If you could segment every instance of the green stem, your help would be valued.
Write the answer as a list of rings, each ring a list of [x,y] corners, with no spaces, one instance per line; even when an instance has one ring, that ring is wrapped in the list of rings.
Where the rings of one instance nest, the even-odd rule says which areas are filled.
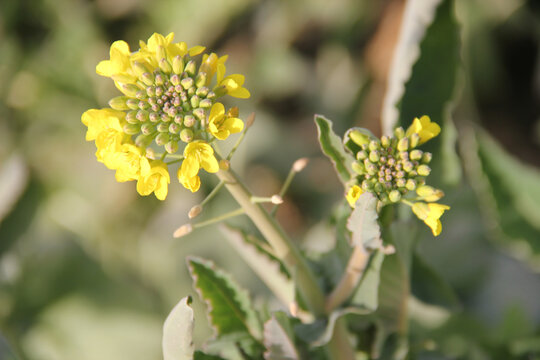
[[[252,194],[232,170],[221,170],[216,174],[218,178],[225,183],[225,186],[257,227],[272,247],[276,256],[283,262],[291,274],[295,274],[295,283],[308,309],[318,318],[325,316],[325,296],[310,268],[298,249],[274,218],[257,203],[252,202]],[[326,350],[331,360],[354,360],[354,351],[349,341],[344,319],[339,319],[336,323],[333,337],[326,346]]]

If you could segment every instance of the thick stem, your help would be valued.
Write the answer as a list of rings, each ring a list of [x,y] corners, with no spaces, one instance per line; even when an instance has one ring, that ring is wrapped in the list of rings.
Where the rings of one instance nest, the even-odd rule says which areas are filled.
[[[339,283],[329,296],[325,304],[326,312],[329,313],[344,302],[353,292],[361,278],[369,258],[369,254],[363,246],[355,246],[353,252],[349,259],[347,266]]]
[[[251,201],[252,195],[231,170],[221,170],[216,174],[225,184],[225,186],[251,219],[272,247],[277,257],[282,260],[290,272],[295,275],[295,280],[303,299],[311,312],[318,317],[324,315],[324,295],[317,282],[315,277],[296,247],[276,222],[260,205]]]

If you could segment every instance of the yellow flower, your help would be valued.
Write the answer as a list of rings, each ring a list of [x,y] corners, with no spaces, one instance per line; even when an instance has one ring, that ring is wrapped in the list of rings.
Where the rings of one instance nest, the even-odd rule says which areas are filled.
[[[96,140],[99,134],[105,130],[112,129],[122,132],[122,127],[125,123],[125,114],[124,112],[106,108],[107,109],[91,109],[82,114],[81,122],[88,127],[86,135],[86,140],[89,141]]]
[[[139,177],[141,169],[141,162],[148,159],[142,156],[142,150],[134,145],[132,144],[122,144],[119,151],[110,156],[109,163],[112,169],[116,169],[115,179],[119,182],[123,182],[137,180]]]
[[[240,74],[233,74],[226,77],[222,80],[218,82],[218,87],[224,87],[227,94],[234,97],[241,98],[245,99],[250,97],[250,93],[247,89],[243,87],[245,81],[245,77]]]
[[[434,236],[438,236],[442,230],[442,225],[439,219],[443,214],[445,210],[449,210],[451,208],[449,206],[436,203],[428,203],[418,202],[413,204],[412,209],[414,213],[420,220],[424,221],[425,224],[430,227]]]
[[[197,175],[201,167],[209,173],[214,173],[219,170],[219,166],[216,158],[215,158],[213,149],[209,144],[201,140],[197,140],[188,144],[184,150],[184,160],[178,172],[178,180],[187,188],[194,192],[198,190],[198,186],[194,186],[200,181],[194,179]]]
[[[196,46],[189,49],[188,50],[186,42],[172,43],[175,34],[171,32],[165,37],[159,33],[155,33],[149,38],[147,43],[140,41],[140,49],[138,53],[134,54],[133,58],[138,61],[146,61],[153,67],[157,67],[160,60],[168,57],[170,61],[176,56],[183,56],[189,53],[189,56],[196,56],[206,49],[202,46]]]
[[[126,138],[125,134],[115,129],[111,128],[100,132],[96,140],[97,151],[96,152],[96,157],[98,161],[103,163],[110,169],[115,169],[113,162],[117,152],[119,152],[123,142]]]
[[[162,200],[166,198],[168,191],[168,185],[170,182],[170,177],[167,168],[167,166],[163,161],[157,160],[148,161],[144,156],[141,165],[140,175],[137,184],[137,191],[141,196],[146,196],[154,192],[157,199]]]
[[[226,70],[225,63],[228,58],[228,55],[226,55],[219,57],[214,53],[209,54],[211,55],[204,54],[201,62],[200,71],[207,73],[207,78],[206,85],[209,85],[213,76],[217,71],[217,82],[219,83],[223,78]]]
[[[216,103],[212,106],[209,118],[209,122],[208,127],[212,135],[220,140],[225,140],[232,133],[237,133],[242,131],[244,125],[241,119],[234,116],[229,116],[229,114],[226,115],[224,106],[220,103]]]
[[[416,118],[414,119],[412,124],[407,130],[406,135],[408,137],[414,133],[418,134],[420,138],[419,145],[424,143],[433,138],[439,134],[441,130],[440,126],[436,123],[430,120],[429,116],[424,115],[420,119]]]
[[[349,204],[352,208],[355,208],[356,201],[358,200],[363,191],[358,185],[354,185],[354,186],[350,188],[346,195],[346,198]]]
[[[197,175],[194,176],[190,178],[184,177],[179,178],[179,180],[184,187],[192,192],[195,192],[199,190],[200,186],[200,177]]]
[[[121,75],[136,81],[136,78],[131,70],[131,65],[130,61],[131,53],[128,44],[124,41],[116,41],[111,45],[110,52],[110,60],[101,61],[96,68],[96,72],[100,75],[108,77],[112,77],[117,75]]]

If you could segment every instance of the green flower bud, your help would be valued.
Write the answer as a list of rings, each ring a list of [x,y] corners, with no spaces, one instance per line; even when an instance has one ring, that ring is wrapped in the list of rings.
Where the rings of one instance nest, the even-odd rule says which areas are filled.
[[[169,142],[169,134],[167,133],[160,133],[156,136],[155,141],[158,146],[162,146]]]
[[[194,76],[196,72],[196,65],[195,61],[191,60],[185,65],[184,71],[190,76]]]
[[[149,108],[150,106],[150,105],[147,101],[141,100],[138,103],[138,108],[142,110],[145,110]]]
[[[422,176],[427,176],[430,174],[431,170],[429,166],[424,164],[418,166],[417,171],[418,174]]]
[[[379,150],[380,148],[380,144],[378,140],[373,140],[369,142],[369,150],[372,151]]]
[[[360,150],[362,151],[359,151],[356,155],[357,160],[365,160],[368,156],[367,152],[364,150]]]
[[[364,144],[365,144],[369,143],[370,139],[370,137],[362,132],[358,130],[352,130],[354,131],[350,131],[348,135],[353,142],[360,146]]]
[[[145,123],[141,125],[141,131],[144,135],[148,135],[152,134],[155,130],[155,125],[151,123]]]
[[[407,189],[407,190],[411,191],[415,190],[417,185],[416,182],[412,179],[408,179],[405,186]]]
[[[152,111],[149,115],[149,120],[154,123],[158,122],[159,120],[160,122],[160,117],[157,113],[153,112]]]
[[[131,124],[135,124],[139,123],[139,121],[136,117],[137,111],[129,111],[126,115],[126,121]]]
[[[357,162],[353,162],[351,166],[353,171],[360,175],[364,174],[365,170],[365,167],[361,164]]]
[[[212,105],[212,101],[209,99],[204,99],[200,101],[198,106],[204,109],[208,109],[211,108]]]
[[[128,135],[134,135],[139,133],[140,131],[140,125],[138,124],[125,124],[123,127],[123,131]]]
[[[192,115],[186,115],[184,118],[184,125],[187,127],[191,127],[195,124],[196,120],[194,116]]]
[[[198,87],[196,91],[196,95],[200,97],[200,98],[204,98],[208,95],[209,91],[209,89],[205,86],[201,86],[203,87]]]
[[[388,148],[390,145],[390,139],[386,136],[383,135],[381,138],[381,144],[383,147],[384,148]]]
[[[380,183],[382,182],[378,182],[373,186],[375,187],[373,187],[376,193],[381,193],[384,189],[382,184]]]
[[[417,161],[421,159],[423,154],[424,153],[420,150],[417,149],[413,150],[409,153],[410,160]]]
[[[139,110],[138,112],[137,110],[136,118],[141,122],[147,122],[145,121],[149,120],[149,113],[147,111],[143,110]]]
[[[181,128],[182,127],[178,124],[174,122],[175,123],[171,123],[168,128],[169,132],[173,134],[178,134],[180,132]]]
[[[424,164],[429,164],[432,159],[432,154],[428,152],[425,152],[422,157],[421,162]]]
[[[141,78],[141,76],[145,73],[149,71],[146,66],[142,63],[137,61],[134,61],[132,64],[132,68],[134,71],[137,77]]]
[[[156,128],[157,128],[158,132],[164,133],[165,132],[169,132],[169,127],[167,123],[162,123],[164,122],[160,123],[159,123]]]
[[[403,170],[404,170],[409,173],[410,172],[414,169],[414,165],[413,163],[409,161],[405,161],[404,163],[403,161]]]
[[[183,58],[179,55],[178,55],[173,58],[172,66],[174,74],[180,74],[183,72],[184,68],[184,63]]]
[[[180,133],[180,139],[184,142],[188,143],[192,141],[193,139],[193,131],[189,129],[183,129]]]
[[[388,203],[389,201],[388,195],[385,193],[381,193],[379,196],[379,200],[383,203]]]
[[[155,84],[160,86],[164,84],[165,82],[165,78],[162,73],[156,72],[155,77]],[[156,95],[157,93],[157,88],[156,90]]]
[[[394,203],[398,202],[401,198],[401,193],[397,190],[392,190],[388,195],[390,201]]]
[[[418,133],[414,133],[410,135],[410,146],[411,148],[415,148],[419,143],[420,139],[420,137]]]
[[[131,98],[126,101],[126,103],[127,107],[132,110],[137,110],[138,108],[139,101],[136,99]]]
[[[174,86],[175,84],[175,86],[180,84],[181,80],[180,76],[176,74],[170,77],[170,81]]]
[[[153,139],[152,136],[148,136],[140,134],[135,140],[136,147],[137,146],[143,148],[145,148],[151,143]],[[141,132],[142,130],[142,125],[141,127]]]
[[[403,178],[398,178],[396,181],[396,186],[400,188],[404,188],[406,185],[407,180]]]
[[[399,127],[395,129],[394,132],[395,137],[399,140],[403,138],[405,136],[405,132],[403,128],[401,127]]]
[[[117,96],[119,97],[112,98],[109,102],[109,106],[113,109],[121,111],[125,110],[129,110],[129,108],[127,105],[127,101],[129,98],[125,96]]]
[[[180,114],[176,114],[174,117],[174,121],[175,123],[180,125],[183,124],[184,120],[182,115]]]
[[[380,158],[378,151],[371,151],[369,154],[369,160],[374,163],[378,162]]]
[[[205,85],[206,83],[207,77],[206,73],[202,72],[199,72],[196,77],[195,82],[196,87],[199,88]]]
[[[182,79],[180,83],[183,88],[187,90],[193,86],[194,82],[192,78],[189,77],[187,78]]]
[[[193,108],[197,108],[199,106],[200,100],[198,96],[196,95],[195,95],[191,97],[190,101],[191,105]]]
[[[147,98],[146,90],[140,90],[136,92],[135,97],[140,100],[148,99]]]
[[[152,86],[154,83],[155,79],[153,74],[149,72],[144,72],[140,77],[141,81],[146,85],[148,86]]]
[[[377,172],[377,168],[374,164],[370,163],[368,164],[370,165],[366,166],[366,170],[369,175],[375,175]]]
[[[170,154],[176,153],[178,151],[178,147],[179,147],[177,142],[173,141],[169,141],[169,142],[165,144],[165,150]]]
[[[397,145],[397,147],[398,151],[403,152],[407,151],[409,147],[409,139],[406,137],[402,137],[404,138],[401,138]]]
[[[134,97],[137,91],[141,90],[140,89],[139,87],[133,84],[122,84],[121,87],[124,94],[130,97]]]
[[[161,58],[158,64],[161,70],[165,73],[170,73],[172,72],[172,68],[166,58]]]
[[[206,119],[206,114],[204,110],[204,109],[199,108],[192,110],[192,113],[195,117],[201,121],[207,120]]]

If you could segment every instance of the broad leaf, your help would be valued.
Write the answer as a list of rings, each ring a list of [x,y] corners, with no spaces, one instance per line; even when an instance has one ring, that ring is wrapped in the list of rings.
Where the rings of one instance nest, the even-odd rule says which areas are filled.
[[[334,133],[332,129],[332,122],[321,115],[315,115],[315,122],[317,126],[320,145],[323,152],[332,162],[342,183],[347,183],[351,178],[352,170],[351,165],[354,160],[353,156],[348,152],[345,151],[341,138]]]
[[[242,231],[231,226],[224,225],[221,229],[229,243],[234,247],[237,252],[273,293],[273,294],[287,306],[294,302],[294,285],[280,261],[266,250],[250,236]]]
[[[505,235],[514,240],[525,240],[537,255],[540,251],[540,171],[532,167],[521,163],[507,153],[486,133],[478,133],[479,156],[483,172],[488,180],[488,189],[483,189],[490,193],[483,194],[489,199],[494,200],[495,214],[498,215],[496,221]],[[486,212],[489,214],[494,212]]]
[[[357,246],[373,249],[379,248],[380,244],[380,229],[377,221],[378,215],[376,209],[376,205],[377,201],[373,194],[366,192],[361,195],[355,204],[355,208],[348,220],[347,227],[352,233],[350,245],[354,247]]]
[[[242,289],[233,280],[230,275],[215,267],[212,262],[201,258],[190,256],[187,260],[191,276],[194,281],[194,286],[203,300],[205,301],[208,307],[208,314],[211,322],[218,336],[233,334],[244,333],[251,336],[256,339],[261,340],[261,328],[257,317],[246,291]]]
[[[194,355],[194,360],[227,360],[217,355],[215,355],[207,354],[201,351],[196,351]]]
[[[264,325],[264,344],[267,350],[264,354],[264,358],[267,360],[296,360],[300,358],[295,347],[293,333],[286,314],[277,311]]]
[[[188,296],[181,299],[179,303],[172,310],[165,321],[163,327],[163,332],[162,347],[164,360],[184,360],[193,359],[194,352],[194,348],[192,340],[194,320],[193,310],[190,305],[191,303],[191,297]]]

